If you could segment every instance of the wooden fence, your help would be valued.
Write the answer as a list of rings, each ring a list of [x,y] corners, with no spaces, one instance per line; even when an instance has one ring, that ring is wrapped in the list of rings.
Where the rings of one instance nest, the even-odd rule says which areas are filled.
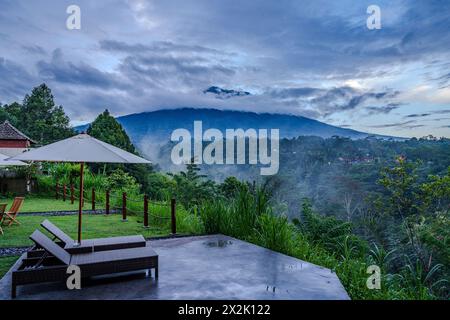
[[[143,216],[143,226],[146,228],[150,228],[150,217],[159,220],[170,220],[170,228],[172,234],[176,234],[177,230],[176,223],[176,201],[173,197],[170,202],[170,217],[164,217],[150,212],[149,207],[150,201],[148,195],[143,195],[142,199],[134,199],[129,197],[125,191],[121,195],[117,195],[109,189],[105,191],[105,214],[107,215],[111,214],[112,210],[120,211],[122,215],[122,221],[127,222],[127,212],[133,213],[137,215],[142,214]],[[79,196],[79,190],[75,188],[72,183],[69,187],[65,184],[61,185],[57,183],[55,186],[55,199],[62,199],[62,201],[70,201],[73,205],[76,199],[78,201],[77,190]],[[99,202],[95,188],[90,189],[90,200],[83,196],[83,200],[91,201],[91,207],[93,211],[96,211],[96,205]],[[138,203],[143,203],[143,211],[141,212],[131,209],[127,204],[131,202]],[[121,196],[121,207],[115,207],[111,206],[111,198],[116,200]],[[84,193],[89,193],[89,190],[84,190]]]

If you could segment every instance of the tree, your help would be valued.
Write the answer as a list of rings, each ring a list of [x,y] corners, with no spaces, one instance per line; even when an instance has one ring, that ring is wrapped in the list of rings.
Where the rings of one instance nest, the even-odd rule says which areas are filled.
[[[338,196],[340,198],[345,210],[347,223],[348,222],[352,221],[354,215],[357,211],[362,201],[361,196],[361,187],[359,182],[351,177],[345,176],[336,176],[337,185],[339,189]]]
[[[110,190],[115,190],[115,191],[119,190],[122,192],[127,192],[129,195],[138,194],[139,190],[139,186],[135,178],[120,169],[117,169],[112,172],[108,176],[106,180],[106,188]]]
[[[9,115],[5,109],[1,104],[0,102],[0,123],[2,123],[6,120],[10,120],[9,117]]]
[[[40,86],[33,88],[31,95],[26,95],[21,106],[14,104],[6,108],[9,113],[17,119],[16,122],[17,127],[30,137],[41,144],[46,144],[72,136],[74,132],[70,125],[70,121],[62,106],[56,106],[50,88],[45,84],[41,84]]]
[[[397,157],[397,164],[393,167],[388,167],[383,169],[379,183],[386,189],[387,193],[384,210],[398,222],[403,226],[408,240],[406,245],[409,246],[426,269],[428,259],[425,257],[425,253],[417,231],[417,226],[421,224],[426,207],[424,194],[418,182],[418,174],[417,176],[418,163],[407,161],[405,157]]]
[[[417,181],[418,177],[416,172],[418,166],[416,163],[408,162],[404,157],[397,157],[397,165],[391,168],[388,167],[383,169],[379,182],[386,190],[389,196],[387,205],[394,216],[403,220],[409,217],[415,216],[418,213],[420,205],[419,188]]]
[[[173,178],[175,185],[173,193],[177,198],[177,200],[187,208],[191,208],[201,204],[204,200],[211,199],[216,195],[216,187],[213,181],[205,179],[205,175],[199,174],[200,169],[197,164],[194,163],[194,159],[192,158],[190,163],[186,164],[186,171],[182,171],[176,174],[169,173]]]
[[[2,122],[6,120],[7,120],[15,126],[19,128],[18,119],[21,113],[21,109],[22,107],[19,103],[15,102],[14,102],[9,105],[5,105],[2,109],[3,111],[3,117]]]
[[[421,186],[424,195],[425,203],[429,208],[428,210],[429,212],[448,211],[450,210],[450,166],[447,170],[447,174],[442,176],[436,175],[431,175],[428,177],[428,181]]]
[[[107,109],[97,117],[89,126],[86,132],[93,137],[134,154],[139,155],[126,132],[120,123],[109,113],[108,109]],[[102,167],[106,173],[110,173],[118,168],[121,168],[135,178],[146,192],[149,186],[148,174],[153,171],[152,166],[139,164],[129,165],[107,165],[90,164],[91,168],[93,172],[99,171]]]
[[[114,117],[110,115],[108,109],[107,109],[97,117],[89,126],[86,132],[93,137],[135,154],[138,154],[135,148],[126,132],[122,126]]]
[[[235,177],[231,176],[226,178],[222,184],[220,184],[219,189],[224,196],[229,199],[230,199],[234,198],[241,188],[248,188],[247,184],[240,181]]]

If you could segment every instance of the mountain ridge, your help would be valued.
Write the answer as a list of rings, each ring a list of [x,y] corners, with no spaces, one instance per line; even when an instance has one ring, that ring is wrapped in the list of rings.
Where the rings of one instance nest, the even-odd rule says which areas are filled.
[[[216,128],[223,132],[227,129],[280,129],[280,138],[295,138],[299,136],[318,136],[324,138],[328,138],[334,136],[339,136],[354,139],[361,139],[369,137],[373,137],[383,139],[396,138],[394,137],[372,134],[351,129],[334,126],[312,119],[306,117],[289,114],[267,113],[269,112],[259,113],[247,111],[229,110],[223,110],[211,108],[200,108],[185,107],[173,109],[164,109],[131,114],[123,116],[116,117],[117,121],[124,127],[133,142],[139,144],[145,137],[160,139],[164,142],[169,141],[172,131],[178,128],[183,128],[193,132],[193,125],[194,121],[202,121],[204,130],[211,128]],[[89,124],[76,127],[78,131],[86,130]]]

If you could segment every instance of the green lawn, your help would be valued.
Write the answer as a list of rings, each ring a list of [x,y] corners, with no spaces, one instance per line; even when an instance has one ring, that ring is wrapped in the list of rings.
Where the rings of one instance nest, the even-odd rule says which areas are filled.
[[[150,228],[143,228],[143,220],[142,213],[135,215],[128,215],[128,222],[122,222],[120,214],[101,215],[83,214],[83,239],[94,238],[107,237],[142,234],[145,237],[162,236],[166,236],[170,234],[170,220],[155,220],[155,217],[150,216]],[[3,226],[4,234],[0,236],[0,248],[30,246],[33,242],[28,238],[37,228],[46,233],[39,225],[43,220],[47,219],[51,221],[74,239],[77,237],[77,225],[78,215],[56,216],[28,215],[19,213],[17,218],[21,224],[19,225],[15,224],[9,227]],[[71,205],[69,201],[56,200],[47,198],[27,197],[22,208],[21,212],[39,212],[69,210],[77,210],[77,204]],[[177,206],[177,234],[193,234],[202,232],[202,227],[198,217],[188,213],[182,208]],[[170,217],[170,210],[168,205],[151,203],[149,207],[150,214],[166,218]],[[18,257],[4,257],[0,258],[0,278],[11,267]],[[133,207],[137,213],[142,211],[141,204],[137,204]],[[0,203],[12,204],[12,199],[0,199]],[[91,204],[87,204],[84,208],[89,209]]]
[[[150,229],[143,228],[143,204],[139,203],[129,203],[133,210],[129,208],[128,222],[121,222],[121,214],[114,214],[106,215],[100,214],[96,215],[88,214],[83,214],[83,234],[84,238],[91,238],[106,237],[141,234],[147,237],[165,235],[170,234],[170,210],[169,205],[165,204],[150,203],[149,208],[150,215],[149,219]],[[28,215],[19,213],[17,218],[21,225],[14,224],[9,227],[3,226],[4,235],[0,235],[0,248],[27,246],[32,244],[28,237],[37,229],[43,220],[48,219],[54,223],[68,234],[75,238],[77,229],[77,215],[55,216]],[[66,210],[77,210],[77,204],[70,205],[70,201],[55,200],[47,198],[27,197],[20,212],[40,212]],[[188,234],[199,233],[202,229],[198,218],[188,213],[181,207],[177,207],[177,232]],[[0,203],[5,202],[11,203],[13,199],[5,200],[0,199]],[[162,217],[165,219],[160,219],[155,217]],[[135,215],[132,214],[134,209]]]
[[[0,280],[4,275],[11,267],[16,261],[19,257],[20,256],[13,256],[9,257],[4,257],[0,258]]]
[[[39,198],[31,196],[25,198],[24,204],[21,209],[21,212],[40,212],[57,211],[78,210],[78,202],[76,201],[72,205],[69,199],[64,202],[62,199],[57,200],[53,198]],[[0,203],[7,203],[9,208],[13,202],[13,198],[7,199],[1,198]],[[92,209],[91,202],[85,201],[84,205],[84,209]],[[104,207],[101,203],[96,204],[96,209],[101,209]]]
[[[121,222],[121,215],[114,214],[108,215],[89,215],[85,214],[83,217],[83,238],[89,238],[108,237],[117,236],[141,234],[145,237],[164,235],[168,235],[170,232],[168,222],[166,227],[162,229],[152,228],[147,229],[143,228],[142,217],[131,216],[127,217],[129,222]],[[0,247],[12,247],[27,246],[32,244],[28,237],[33,233],[35,229],[39,228],[39,224],[46,219],[51,221],[68,234],[75,239],[77,232],[77,215],[63,216],[25,216],[18,216],[21,225],[16,224],[9,227],[4,226],[4,235],[0,235]]]

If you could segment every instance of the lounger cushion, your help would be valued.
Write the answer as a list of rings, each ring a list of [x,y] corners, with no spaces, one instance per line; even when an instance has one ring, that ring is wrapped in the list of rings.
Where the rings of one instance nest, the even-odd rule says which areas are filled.
[[[104,263],[112,263],[127,260],[139,259],[153,257],[158,257],[157,253],[150,247],[141,247],[137,248],[133,248],[118,250],[95,252],[86,254],[82,254],[72,255],[71,264],[80,266],[92,264]]]
[[[69,265],[71,260],[71,255],[65,250],[59,246],[40,231],[36,229],[30,237],[30,239],[36,243],[36,245],[37,245],[41,247],[54,256],[62,262],[67,265]]]
[[[123,245],[127,245],[131,243],[135,243],[140,245],[141,246],[145,246],[146,242],[145,238],[141,235],[134,235],[132,236],[123,236],[108,238],[97,238],[93,239],[92,238],[94,247],[98,247],[107,246],[113,244],[117,247],[118,246]]]
[[[65,244],[71,244],[75,241],[73,239],[56,226],[53,223],[46,219],[41,224],[42,227],[52,234],[58,239],[64,243]]]
[[[60,229],[48,220],[44,220],[40,225],[52,234],[57,238],[64,243],[64,249],[68,250],[72,253],[79,253],[93,251],[101,251],[106,250],[121,249],[133,247],[146,247],[146,242],[145,238],[141,235],[129,236],[123,236],[103,238],[89,239],[81,241],[81,247],[74,247],[74,241]],[[85,250],[90,249],[92,250]]]

